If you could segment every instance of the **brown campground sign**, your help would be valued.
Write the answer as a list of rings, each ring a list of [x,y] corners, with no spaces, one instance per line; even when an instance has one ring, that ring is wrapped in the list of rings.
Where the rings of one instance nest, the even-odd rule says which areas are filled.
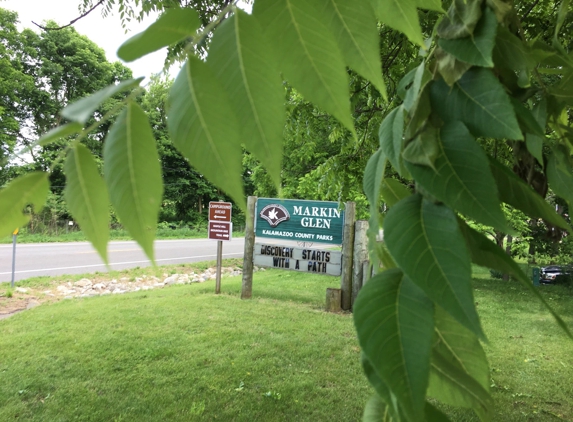
[[[227,202],[209,202],[209,212],[208,235],[208,239],[223,241],[228,241],[232,240],[232,224],[231,220],[232,204]]]

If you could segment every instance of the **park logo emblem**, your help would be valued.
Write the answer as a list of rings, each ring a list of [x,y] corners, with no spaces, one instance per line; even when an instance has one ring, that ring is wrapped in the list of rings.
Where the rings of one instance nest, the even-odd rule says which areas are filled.
[[[288,221],[290,219],[290,215],[288,211],[284,206],[277,204],[269,204],[263,208],[259,214],[261,218],[262,218],[268,222],[270,226],[274,228],[284,221]]]

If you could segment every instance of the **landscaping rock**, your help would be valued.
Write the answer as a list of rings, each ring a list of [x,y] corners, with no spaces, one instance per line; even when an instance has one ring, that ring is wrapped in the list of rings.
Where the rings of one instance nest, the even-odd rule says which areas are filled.
[[[166,285],[170,285],[176,283],[178,279],[179,275],[177,274],[173,274],[175,275],[170,276],[165,279],[163,283]],[[158,284],[160,283],[155,283]]]
[[[17,292],[22,293],[28,293],[28,289],[20,287],[18,287],[14,290]]]
[[[74,285],[75,286],[84,288],[87,287],[91,286],[92,284],[91,280],[87,279],[88,278],[84,278],[80,280],[75,282]]]

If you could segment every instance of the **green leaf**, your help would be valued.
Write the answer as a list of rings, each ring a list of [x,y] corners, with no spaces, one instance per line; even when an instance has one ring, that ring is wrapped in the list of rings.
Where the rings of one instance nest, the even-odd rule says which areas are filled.
[[[98,252],[104,262],[108,264],[107,247],[109,239],[109,202],[107,189],[104,181],[100,175],[95,161],[91,153],[84,145],[77,143],[69,152],[65,163],[66,185],[64,192],[64,197],[71,213],[78,222],[83,232]]]
[[[386,98],[386,89],[381,72],[382,66],[380,57],[379,36],[377,28],[377,23],[369,0],[321,0],[321,6],[322,14],[328,22],[328,26],[333,33],[340,48],[347,65],[365,78],[371,81],[381,94]]]
[[[388,207],[392,207],[405,198],[412,194],[408,188],[407,188],[401,183],[397,179],[385,178],[382,183],[381,188],[381,195],[384,201],[388,206]]]
[[[506,233],[511,231],[507,225],[501,208],[487,156],[466,128],[461,122],[449,122],[439,130],[438,154],[434,163],[435,170],[428,166],[407,163],[407,168],[419,184],[432,195],[452,208],[479,222],[496,228]]]
[[[544,162],[542,149],[545,136],[544,129],[540,137],[530,133],[526,133],[526,145],[528,150],[537,160],[540,165],[544,167]],[[532,112],[533,117],[540,128],[545,128],[547,120],[547,100],[544,98],[534,106]]]
[[[365,169],[363,183],[363,189],[371,206],[371,210],[376,209],[378,206],[380,195],[380,189],[384,176],[386,161],[386,157],[382,150],[378,149],[369,160]]]
[[[351,114],[348,90],[348,77],[345,67],[345,62],[332,33],[323,23],[323,17],[313,2],[306,0],[257,0],[253,7],[253,14],[258,20],[275,50],[279,52],[279,67],[285,78],[307,99],[334,116],[355,135],[355,130]]]
[[[284,91],[277,64],[278,58],[266,41],[256,19],[237,8],[234,15],[222,23],[215,33],[210,48],[207,62],[229,95],[231,107],[240,122],[241,138],[245,145],[263,164],[277,187],[281,185],[281,178],[283,147],[283,130],[285,122]]]
[[[427,296],[398,269],[391,269],[375,276],[362,288],[354,304],[353,313],[360,345],[378,375],[389,388],[409,420],[416,421],[423,419],[424,408],[429,369],[431,344],[433,329],[433,306]]]
[[[497,21],[494,12],[486,7],[483,15],[475,28],[473,34],[462,38],[450,39],[440,38],[438,43],[441,48],[455,57],[460,60],[477,66],[488,67],[493,67],[493,63],[492,54],[495,43],[497,25]]]
[[[242,171],[242,157],[240,127],[231,106],[226,92],[215,77],[211,68],[196,57],[190,56],[187,62],[181,70],[170,91],[168,115],[169,132],[176,147],[198,171],[228,194],[245,210],[246,206],[241,179]]]
[[[378,149],[369,160],[365,169],[363,181],[363,188],[370,205],[370,214],[368,234],[370,244],[374,246],[380,227],[379,215],[380,213],[379,208],[380,190],[381,184],[384,178],[384,174],[387,160],[381,149]],[[377,254],[371,248],[370,252],[372,265],[376,267],[379,263]]]
[[[45,146],[59,139],[63,138],[77,134],[81,132],[83,127],[80,123],[69,123],[53,129],[44,135],[37,141],[37,145],[41,146]]]
[[[406,163],[406,168],[409,169],[408,163],[418,164],[435,168],[435,161],[439,153],[438,129],[430,125],[428,125],[425,129],[410,142],[407,144],[402,153],[403,158]]]
[[[137,86],[145,78],[140,78],[127,80],[123,81],[116,85],[111,85],[98,91],[91,95],[74,102],[66,107],[61,111],[61,115],[70,121],[85,124],[95,111],[104,101],[121,92]]]
[[[465,407],[469,407],[474,409],[482,421],[490,420],[488,413],[493,405],[493,402],[488,392],[473,378],[465,371],[451,361],[446,357],[439,353],[433,353],[432,358],[432,370],[430,378],[430,386],[428,394],[447,404]]]
[[[437,306],[435,312],[435,342],[433,348],[433,364],[428,395],[450,405],[473,408],[485,420],[491,409],[493,402],[489,394],[490,374],[486,355],[479,341],[475,335],[457,322],[448,314]],[[442,367],[441,362],[447,362],[448,366]],[[444,377],[444,372],[449,375]]]
[[[406,144],[412,140],[422,132],[428,125],[428,121],[431,115],[432,111],[430,100],[430,89],[433,83],[431,80],[422,88],[417,98],[414,106],[409,113],[409,121],[406,127],[404,138]]]
[[[33,205],[35,212],[39,212],[44,205],[46,201],[49,190],[48,174],[43,172],[32,172],[14,179],[3,188],[0,192],[0,237],[4,237],[10,235],[18,228],[24,225],[30,220],[30,216],[23,214],[24,208],[29,204]]]
[[[507,168],[495,160],[490,157],[490,166],[498,188],[500,200],[522,211],[531,217],[536,218],[541,218],[554,225],[564,229],[571,233],[571,229],[565,220],[559,215],[554,210],[547,202],[528,185]]]
[[[552,152],[549,156],[547,167],[547,176],[549,184],[554,193],[566,200],[569,206],[569,209],[573,209],[573,169],[569,158],[567,152],[560,148],[554,147]]]
[[[405,34],[410,41],[426,49],[423,36],[420,25],[417,9],[418,0],[373,0],[373,3],[376,15],[380,21],[388,26]]]
[[[402,106],[400,106],[391,111],[382,122],[379,131],[379,135],[380,147],[385,154],[392,165],[400,175],[404,177],[406,170],[403,163],[401,154],[402,152],[402,148],[404,128],[404,110]]]
[[[420,94],[421,89],[426,85],[426,83],[432,79],[432,76],[430,72],[426,70],[425,62],[423,61],[415,70],[414,76],[412,81],[412,85],[406,92],[403,104],[404,109],[409,112],[410,112]]]
[[[111,128],[105,141],[103,153],[104,161],[104,177],[110,196],[111,202],[114,207],[121,222],[130,234],[142,248],[150,260],[154,261],[153,243],[162,196],[163,190],[161,169],[153,133],[144,111],[135,102],[129,102]]]
[[[361,355],[361,362],[365,373],[370,383],[374,388],[377,394],[371,397],[366,406],[362,421],[375,422],[373,421],[392,422],[402,421],[407,418],[400,409],[393,409],[397,403],[395,398],[388,388],[376,373],[374,368],[363,352]],[[449,418],[430,403],[426,401],[424,410],[425,414],[425,420],[429,422],[450,422]],[[381,416],[386,419],[376,419]]]
[[[499,26],[497,31],[494,52],[494,62],[504,65],[504,66],[516,71],[526,71],[531,69],[537,65],[536,60],[531,56],[529,47],[515,35],[512,33],[504,26]]]
[[[438,70],[448,85],[451,86],[455,83],[471,68],[471,64],[458,60],[452,55],[446,52],[442,49],[438,47],[435,51],[435,55],[437,60]]]
[[[512,104],[518,120],[521,125],[526,133],[531,133],[538,136],[544,136],[545,132],[540,126],[530,110],[525,107],[522,102],[517,99],[513,97],[510,97]]]
[[[555,319],[560,327],[566,332],[569,337],[573,339],[573,335],[566,324],[562,319],[551,307],[545,300],[533,285],[531,280],[526,276],[515,261],[502,249],[490,240],[484,235],[471,228],[464,222],[459,219],[460,227],[471,255],[472,262],[478,265],[494,269],[506,274],[510,274],[518,280],[532,293],[535,295]]]
[[[554,36],[554,45],[561,46],[558,39],[559,33],[561,29],[570,10],[570,0],[561,0],[560,4]]]
[[[399,97],[403,100],[405,100],[407,93],[407,91],[413,82],[416,73],[419,67],[415,67],[417,68],[412,69],[402,77],[397,86],[396,91]]]
[[[557,86],[553,86],[548,89],[548,92],[558,100],[561,102],[568,104],[573,104],[573,69],[569,69],[569,71],[565,73],[559,84]]]
[[[117,52],[118,57],[127,62],[133,61],[162,48],[176,43],[194,35],[196,31],[201,25],[198,14],[195,10],[188,8],[169,8],[152,24],[144,31],[133,36],[123,43],[119,48]]]
[[[430,403],[426,401],[425,413],[427,422],[450,422],[450,419],[445,414]]]
[[[443,8],[442,9],[442,4],[441,0],[416,0],[415,2],[417,7],[423,9],[427,10],[431,10],[443,13],[445,12]]]
[[[376,372],[375,368],[369,360],[363,351],[361,354],[361,363],[365,374],[369,382],[374,388],[381,400],[386,403],[387,407],[386,409],[391,421],[398,421],[402,420],[402,412],[399,407],[396,397]]]
[[[362,421],[365,422],[392,422],[392,418],[390,414],[389,410],[386,404],[378,395],[379,394],[374,394],[368,401],[364,409]]]
[[[482,15],[481,6],[484,0],[454,0],[444,17],[438,25],[437,30],[439,38],[444,39],[453,39],[462,38],[467,36],[471,36]]]
[[[484,137],[505,138],[522,141],[523,137],[510,101],[502,85],[489,69],[474,67],[467,71],[459,81],[451,88],[442,80],[437,81],[431,85],[431,99],[432,109],[436,111],[444,121],[460,120],[465,124],[473,135],[477,137],[484,136]]]
[[[479,336],[484,337],[474,303],[470,280],[471,274],[470,257],[453,211],[446,206],[433,204],[417,194],[405,199],[391,208],[384,222],[385,242],[396,262],[409,278],[421,288],[432,299],[466,327]]]
[[[506,17],[513,9],[512,4],[505,3],[503,0],[486,0],[486,4],[494,11],[497,18],[498,22],[503,23]]]

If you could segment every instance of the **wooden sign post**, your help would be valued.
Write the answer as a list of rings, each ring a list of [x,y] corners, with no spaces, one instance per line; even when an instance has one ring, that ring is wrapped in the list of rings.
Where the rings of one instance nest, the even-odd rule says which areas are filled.
[[[18,227],[13,233],[13,252],[12,269],[11,284],[11,288],[14,288],[15,276],[15,264],[16,250],[17,236],[19,231]]]
[[[215,294],[220,294],[221,288],[222,247],[223,241],[232,241],[232,224],[231,220],[232,210],[232,204],[227,202],[209,202],[209,215],[208,238],[212,240],[217,240],[217,259],[216,282]]]

